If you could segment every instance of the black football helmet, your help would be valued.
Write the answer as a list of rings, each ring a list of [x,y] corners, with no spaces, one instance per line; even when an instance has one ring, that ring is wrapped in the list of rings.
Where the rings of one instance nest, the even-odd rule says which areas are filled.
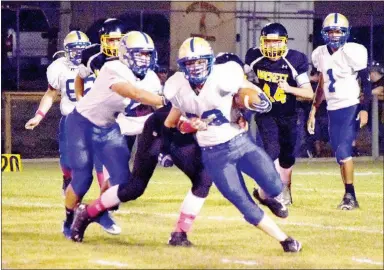
[[[286,28],[282,24],[278,23],[270,23],[263,27],[261,31],[260,40],[260,48],[261,52],[264,56],[273,60],[277,60],[284,55],[287,49],[288,34]]]
[[[381,74],[384,74],[384,66],[379,62],[373,60],[371,63],[370,68],[369,66],[369,71],[372,72],[377,72]]]
[[[227,52],[221,52],[216,56],[214,64],[223,64],[230,61],[233,61],[237,63],[242,67],[244,67],[244,63],[243,62],[236,54]]]
[[[102,52],[106,55],[112,57],[118,57],[118,52],[119,42],[122,36],[124,36],[128,31],[128,29],[122,21],[118,19],[114,18],[108,18],[103,24],[99,31],[99,35],[101,46]]]

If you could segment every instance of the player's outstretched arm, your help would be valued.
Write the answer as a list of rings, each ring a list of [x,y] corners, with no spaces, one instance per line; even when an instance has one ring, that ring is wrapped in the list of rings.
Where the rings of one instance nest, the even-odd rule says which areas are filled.
[[[307,129],[310,134],[313,135],[315,131],[315,116],[318,108],[324,99],[324,92],[323,87],[324,81],[322,73],[320,73],[319,76],[319,81],[315,92],[311,110],[309,116],[307,123]]]
[[[84,80],[80,75],[76,75],[75,82],[75,90],[76,100],[79,101],[84,95]]]
[[[127,97],[135,100],[143,104],[150,105],[166,105],[166,99],[162,96],[157,95],[150,92],[138,88],[129,82],[127,81],[125,82],[120,82],[113,84],[112,84],[110,88],[115,92],[124,97]]]
[[[25,125],[25,128],[33,130],[35,127],[39,125],[40,121],[44,118],[46,114],[52,106],[52,105],[54,101],[57,97],[58,95],[58,91],[50,86],[51,85],[48,85],[48,89],[42,98],[39,105],[38,109],[35,114],[35,116],[28,121]]]
[[[284,92],[295,95],[295,96],[300,97],[306,99],[313,99],[314,96],[312,87],[310,83],[305,83],[299,87],[295,87],[291,86],[284,80],[279,80],[278,85]]]

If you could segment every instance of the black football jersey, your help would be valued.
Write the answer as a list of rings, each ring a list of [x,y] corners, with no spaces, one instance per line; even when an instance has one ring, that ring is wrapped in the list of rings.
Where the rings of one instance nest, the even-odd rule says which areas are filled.
[[[250,48],[247,52],[245,58],[245,64],[250,66],[250,67],[255,73],[257,77],[259,86],[267,95],[273,104],[272,109],[269,113],[276,116],[281,115],[291,115],[295,114],[296,108],[296,96],[291,94],[285,93],[283,89],[278,88],[278,81],[281,79],[287,81],[290,86],[297,87],[296,77],[301,74],[307,73],[309,67],[306,55],[298,51],[289,49],[282,58],[276,61],[273,61],[263,56],[259,48]]]
[[[97,77],[99,72],[106,61],[115,60],[118,58],[116,57],[108,57],[104,54],[101,51],[101,45],[99,44],[94,44],[89,46],[82,51],[82,57],[81,64],[82,64],[86,67],[91,69],[91,70],[95,75]]]

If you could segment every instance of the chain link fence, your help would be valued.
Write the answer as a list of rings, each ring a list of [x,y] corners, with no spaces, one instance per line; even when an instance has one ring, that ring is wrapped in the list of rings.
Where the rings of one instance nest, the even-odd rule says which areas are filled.
[[[178,49],[176,45],[171,43],[171,32],[173,28],[183,29],[187,27],[180,20],[177,25],[171,25],[172,15],[177,13],[194,17],[197,27],[205,27],[207,31],[217,26],[210,26],[210,17],[206,14],[218,12],[207,5],[204,9],[187,9],[173,8],[171,1],[151,2],[89,2],[85,1],[49,2],[14,2],[2,1],[2,91],[30,91],[41,92],[47,89],[46,68],[52,61],[52,56],[57,50],[61,50],[64,37],[71,30],[80,30],[86,33],[93,43],[99,43],[98,31],[105,18],[114,17],[123,20],[131,30],[140,30],[146,32],[153,38],[158,51],[160,65],[170,67],[171,53]],[[324,8],[314,11],[291,12],[280,10],[273,12],[259,12],[240,9],[238,7],[232,10],[220,10],[221,14],[230,14],[234,19],[223,20],[221,15],[221,24],[233,24],[236,34],[232,37],[228,37],[228,42],[233,42],[234,51],[243,58],[247,49],[257,45],[261,27],[269,22],[279,22],[285,25],[289,34],[289,47],[302,51],[309,56],[316,47],[323,44],[320,34],[322,21],[328,13]],[[4,154],[5,126],[10,124],[12,132],[12,153],[21,153],[24,158],[49,157],[58,157],[57,133],[60,114],[58,103],[55,104],[39,127],[32,131],[23,129],[28,118],[32,117],[38,106],[38,101],[18,100],[11,101],[11,123],[7,123],[4,116],[5,104],[2,98],[2,150]],[[347,16],[352,26],[350,40],[364,45],[368,50],[370,60],[384,62],[384,18],[376,8]],[[378,125],[382,125],[377,116],[382,109],[382,104],[374,100],[373,105],[374,114],[372,127],[366,127],[359,134],[357,145],[363,155],[373,156],[372,139],[378,138]],[[35,15],[35,23],[39,20],[47,20],[47,26],[42,23],[38,38],[34,40],[26,22],[33,15],[28,15],[31,9],[37,14],[42,10],[44,17]],[[15,16],[6,15],[10,9]],[[33,58],[32,64],[24,59]],[[38,51],[42,52],[38,56],[32,53]],[[192,1],[190,7],[194,7]],[[8,29],[13,28],[13,32]]]

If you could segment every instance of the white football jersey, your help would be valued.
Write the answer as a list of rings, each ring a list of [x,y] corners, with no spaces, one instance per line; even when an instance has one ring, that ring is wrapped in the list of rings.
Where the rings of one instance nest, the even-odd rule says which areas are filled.
[[[181,111],[185,117],[190,118],[198,116],[209,124],[207,130],[196,132],[196,138],[198,143],[201,147],[212,146],[229,141],[237,135],[246,131],[237,124],[233,118],[232,101],[234,93],[237,93],[243,82],[244,78],[244,73],[242,67],[234,62],[228,62],[224,64],[214,65],[211,72],[198,96],[191,87],[188,81],[182,72],[177,72],[166,81],[164,88],[165,97],[170,100],[173,106]]]
[[[158,92],[161,88],[160,81],[157,76],[153,71],[149,70],[146,75],[142,80],[139,80],[128,67],[118,60],[113,60],[105,63],[101,69],[99,74],[95,81],[91,91],[80,100],[76,106],[76,110],[94,124],[100,127],[107,127],[114,123],[116,118],[119,113],[123,112],[128,103],[132,101],[116,93],[110,88],[113,84],[127,81],[135,85],[139,88],[151,92]],[[135,100],[131,103],[134,104]]]
[[[364,46],[356,43],[347,43],[331,55],[329,52],[326,45],[320,46],[313,51],[312,56],[312,61],[315,68],[323,74],[324,82],[324,91],[328,110],[335,110],[348,107],[359,103],[360,87],[357,80],[358,71],[366,68],[368,59],[367,50]]]
[[[78,67],[69,62],[65,57],[62,57],[57,59],[48,66],[47,71],[47,78],[48,82],[52,87],[61,92],[61,101],[60,106],[61,114],[65,116],[72,112],[77,102],[75,94],[75,85],[74,87],[75,78],[78,72]],[[84,82],[85,93],[91,88],[95,79],[94,75],[85,79]]]

